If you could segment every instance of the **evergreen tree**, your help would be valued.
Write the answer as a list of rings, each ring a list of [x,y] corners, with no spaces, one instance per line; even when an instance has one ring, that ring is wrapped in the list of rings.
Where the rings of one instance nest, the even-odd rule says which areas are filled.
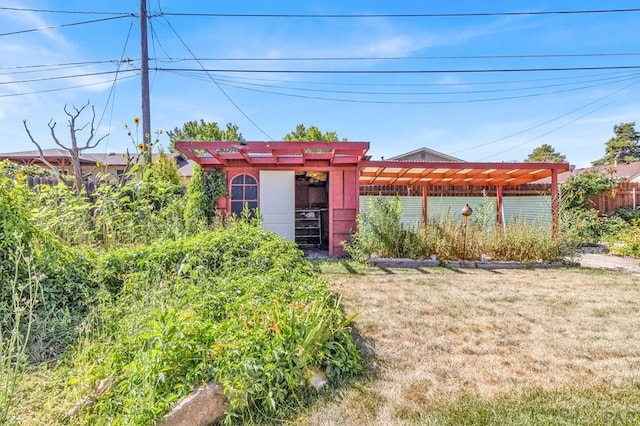
[[[640,133],[635,130],[635,122],[629,122],[620,124],[614,126],[614,136],[606,143],[605,156],[591,163],[594,165],[612,165],[618,163],[628,163],[640,161]]]
[[[561,163],[566,162],[566,156],[555,151],[555,150],[551,145],[547,144],[543,144],[532,151],[524,162],[542,162]]]

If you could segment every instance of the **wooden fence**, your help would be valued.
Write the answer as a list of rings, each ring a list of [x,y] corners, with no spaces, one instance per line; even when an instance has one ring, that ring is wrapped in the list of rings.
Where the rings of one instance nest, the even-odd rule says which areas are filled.
[[[52,186],[56,186],[59,182],[58,178],[52,177],[26,176],[26,182],[30,189],[36,189],[40,186],[45,185]],[[90,195],[94,193],[99,183],[96,181],[89,181],[85,183],[85,188]],[[71,182],[75,184],[75,181]]]
[[[626,183],[619,184],[617,188],[611,191],[607,191],[595,197],[590,198],[589,201],[593,208],[604,214],[614,214],[620,207],[636,208],[640,207],[640,182],[624,182]]]

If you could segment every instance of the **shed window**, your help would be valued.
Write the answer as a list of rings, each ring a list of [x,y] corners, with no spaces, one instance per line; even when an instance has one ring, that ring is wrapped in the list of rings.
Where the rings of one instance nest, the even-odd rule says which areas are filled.
[[[240,216],[245,206],[245,204],[250,211],[254,212],[258,205],[258,188],[256,179],[250,175],[242,174],[244,175],[239,175],[234,178],[231,183],[231,212],[236,215]]]

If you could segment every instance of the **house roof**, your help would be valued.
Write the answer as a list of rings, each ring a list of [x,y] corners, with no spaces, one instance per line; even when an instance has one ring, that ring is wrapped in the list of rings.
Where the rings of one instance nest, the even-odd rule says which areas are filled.
[[[433,156],[442,158],[442,161],[465,161],[458,158],[454,157],[448,155],[425,147],[421,147],[412,151],[395,156],[388,159],[389,160],[397,161],[401,161],[416,154],[424,153]]]
[[[80,161],[82,166],[94,165],[98,162],[105,166],[124,167],[129,163],[127,153],[105,153],[88,152],[80,154]],[[0,160],[7,159],[15,162],[32,163],[41,163],[39,151],[34,150],[30,151],[25,151],[6,153],[0,153]],[[44,149],[43,154],[46,160],[55,164],[70,164],[71,157],[68,151],[60,148]],[[193,164],[179,153],[166,153],[167,156],[174,159],[178,165],[183,176],[191,176]],[[129,156],[135,161],[138,154],[130,154]],[[152,158],[156,159],[158,154],[154,154]]]
[[[40,154],[38,150],[30,150],[32,151],[27,151],[4,153],[0,154],[0,159],[7,159],[15,161],[19,161],[40,160]],[[54,148],[52,149],[43,149],[43,154],[46,160],[51,162],[70,161],[71,157],[68,151],[60,148]],[[91,162],[88,161],[81,157],[81,162]]]
[[[604,171],[606,173],[611,173],[611,177],[622,178],[629,181],[635,181],[640,180],[640,162],[634,162],[634,163],[611,165],[607,165],[575,169],[558,174],[558,183],[563,183],[572,176],[577,175],[594,170]],[[545,178],[533,183],[550,183],[550,178]]]

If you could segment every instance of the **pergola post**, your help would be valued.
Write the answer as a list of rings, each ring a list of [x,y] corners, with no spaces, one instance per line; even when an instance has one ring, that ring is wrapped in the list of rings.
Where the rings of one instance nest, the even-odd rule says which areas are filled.
[[[500,226],[504,225],[503,224],[502,210],[503,194],[503,185],[502,187],[501,185],[496,187],[496,223]]]
[[[554,236],[557,236],[559,228],[559,202],[558,179],[558,169],[554,168],[551,175],[551,202],[552,224],[552,232]]]
[[[428,222],[427,218],[428,216],[427,200],[428,198],[428,186],[426,185],[422,185],[422,207],[423,225],[426,226]]]

